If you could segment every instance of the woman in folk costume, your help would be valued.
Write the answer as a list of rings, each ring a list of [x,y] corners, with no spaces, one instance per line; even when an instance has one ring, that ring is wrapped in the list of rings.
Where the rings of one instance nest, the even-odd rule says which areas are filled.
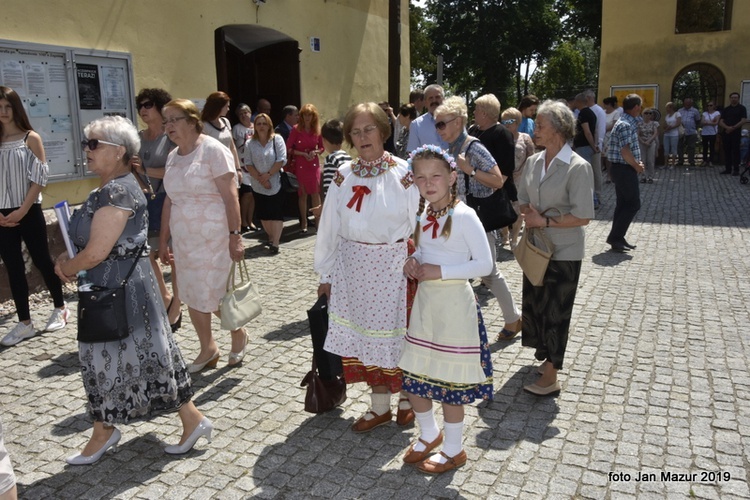
[[[491,358],[486,332],[469,278],[489,274],[494,263],[484,229],[475,211],[459,200],[456,185],[457,175],[455,159],[436,146],[427,145],[416,149],[410,161],[415,181],[421,195],[414,238],[417,249],[404,265],[404,274],[420,281],[399,367],[403,370],[404,388],[414,409],[421,436],[408,450],[403,459],[405,463],[416,464],[423,472],[439,474],[463,465],[468,460],[462,445],[464,406],[478,399],[491,400],[493,395]],[[441,402],[444,416],[444,434],[439,431],[433,412],[433,400]],[[430,451],[443,444],[441,452],[430,457]]]
[[[398,366],[407,325],[407,281],[402,269],[408,254],[407,244],[414,227],[414,218],[419,200],[417,188],[413,186],[406,162],[384,151],[383,144],[390,134],[390,126],[387,115],[376,103],[363,103],[352,106],[344,119],[344,134],[346,141],[357,149],[359,156],[340,168],[329,188],[320,223],[314,257],[314,269],[322,276],[318,294],[329,296],[329,329],[324,349],[343,357],[344,375],[347,383],[366,382],[372,389],[372,407],[352,425],[355,432],[365,432],[392,421],[391,394],[401,392],[402,376]],[[404,425],[410,423],[414,417],[406,395],[402,394],[398,405],[397,424]]]

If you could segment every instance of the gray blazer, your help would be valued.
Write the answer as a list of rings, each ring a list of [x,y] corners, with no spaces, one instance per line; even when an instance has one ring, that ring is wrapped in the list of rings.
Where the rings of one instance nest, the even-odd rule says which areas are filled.
[[[562,214],[569,214],[584,219],[594,219],[593,195],[594,183],[592,166],[566,144],[552,161],[543,179],[541,178],[545,162],[545,150],[526,159],[518,190],[518,200],[520,204],[532,204],[540,213],[549,208],[555,208],[547,214],[554,217],[559,209]],[[581,261],[584,256],[585,230],[583,226],[568,228],[544,228],[545,232],[556,246],[551,260],[568,261]]]

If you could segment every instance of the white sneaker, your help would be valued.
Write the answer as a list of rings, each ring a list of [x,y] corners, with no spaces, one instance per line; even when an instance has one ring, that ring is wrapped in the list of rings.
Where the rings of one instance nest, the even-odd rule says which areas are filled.
[[[25,339],[34,337],[36,334],[32,322],[27,325],[20,321],[0,342],[0,345],[7,346],[12,346]]]
[[[53,312],[50,317],[47,323],[45,330],[46,332],[50,332],[59,330],[65,327],[67,323],[70,313],[69,307],[68,309],[67,305],[64,309],[54,308]]]

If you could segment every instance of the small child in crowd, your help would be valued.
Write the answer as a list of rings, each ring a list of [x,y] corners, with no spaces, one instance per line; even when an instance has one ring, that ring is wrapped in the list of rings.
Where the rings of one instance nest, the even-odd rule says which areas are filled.
[[[343,123],[335,118],[324,123],[321,128],[321,132],[323,143],[325,150],[328,154],[325,159],[322,174],[322,191],[323,197],[327,192],[328,188],[334,177],[338,169],[344,162],[351,161],[351,157],[341,148],[343,141]]]
[[[493,396],[491,359],[486,332],[475,296],[468,278],[490,274],[492,267],[492,258],[484,228],[475,212],[457,198],[456,164],[451,156],[436,146],[428,145],[416,149],[408,162],[421,196],[414,236],[416,252],[405,260],[404,272],[407,276],[418,280],[419,284],[399,365],[403,372],[403,388],[407,393],[420,427],[420,437],[407,451],[403,460],[428,473],[439,474],[463,465],[468,460],[462,444],[464,405],[477,400],[491,400]],[[439,431],[433,411],[433,400],[441,401],[444,415],[444,434]],[[430,456],[431,451],[442,444],[442,452]]]
[[[325,150],[328,154],[325,159],[322,171],[321,192],[321,200],[325,201],[325,196],[334,177],[339,168],[346,162],[351,161],[351,157],[341,147],[344,139],[343,132],[343,123],[337,119],[332,119],[327,121],[322,125],[321,130],[322,140]],[[310,211],[318,221],[322,208],[322,202],[321,205],[310,209]]]

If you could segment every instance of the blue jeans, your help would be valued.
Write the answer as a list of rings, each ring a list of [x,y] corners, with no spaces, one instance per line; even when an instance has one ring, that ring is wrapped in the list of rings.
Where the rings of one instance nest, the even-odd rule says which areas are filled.
[[[630,165],[619,163],[612,163],[612,180],[615,185],[616,197],[616,205],[613,216],[612,228],[607,239],[607,243],[614,244],[624,244],[626,234],[632,221],[639,210],[641,205],[638,178],[638,174]]]

